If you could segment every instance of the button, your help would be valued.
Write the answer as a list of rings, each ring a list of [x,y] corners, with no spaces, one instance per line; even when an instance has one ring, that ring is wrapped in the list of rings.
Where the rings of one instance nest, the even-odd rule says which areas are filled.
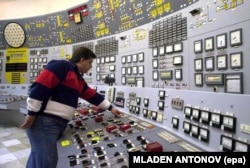
[[[102,149],[102,148],[98,146],[99,147],[96,147],[92,148],[96,151],[101,151]]]
[[[115,152],[114,155],[115,157],[121,155],[119,152]]]
[[[114,145],[116,144],[110,143],[112,144],[107,144],[107,146],[111,148],[116,146]]]
[[[105,162],[105,163],[100,164],[100,167],[104,167],[108,166],[108,163]]]
[[[88,153],[87,149],[82,149],[81,152],[81,154],[85,154]]]
[[[125,146],[128,148],[128,149],[133,147],[133,144],[129,143]]]
[[[117,158],[117,163],[121,163],[125,161],[124,160],[123,158],[119,158],[118,160]]]

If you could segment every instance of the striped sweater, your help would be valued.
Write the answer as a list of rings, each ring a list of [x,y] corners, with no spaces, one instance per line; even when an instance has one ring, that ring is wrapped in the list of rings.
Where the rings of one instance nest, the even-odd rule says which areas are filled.
[[[64,60],[54,60],[50,61],[31,86],[29,95],[27,99],[27,107],[29,115],[36,115],[44,113],[55,115],[67,120],[71,120],[76,109],[78,104],[78,99],[79,97],[84,99],[90,103],[102,108],[107,109],[111,107],[111,103],[104,99],[104,97],[98,93],[93,89],[89,87],[80,74],[76,65],[72,62]]]

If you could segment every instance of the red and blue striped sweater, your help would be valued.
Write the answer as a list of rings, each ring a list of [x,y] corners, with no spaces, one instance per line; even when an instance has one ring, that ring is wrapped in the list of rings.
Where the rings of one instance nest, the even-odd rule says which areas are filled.
[[[96,92],[96,90],[89,87],[82,77],[78,70],[77,66],[72,62],[65,60],[51,60],[46,66],[31,86],[29,95],[27,99],[27,107],[29,115],[37,115],[42,113],[51,114],[62,118],[67,120],[71,120],[76,109],[78,104],[78,99],[79,97],[84,99],[90,103],[96,105],[101,108],[106,109],[112,107],[109,101],[105,100],[103,96]]]

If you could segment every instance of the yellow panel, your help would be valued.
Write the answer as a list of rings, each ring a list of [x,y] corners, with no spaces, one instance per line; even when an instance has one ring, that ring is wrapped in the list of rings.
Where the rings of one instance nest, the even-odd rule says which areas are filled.
[[[102,36],[105,35],[105,30],[101,30],[101,32],[100,32]]]
[[[100,9],[101,7],[101,2],[97,2],[93,5],[94,9]]]
[[[106,35],[108,35],[110,31],[109,32],[109,28],[105,28],[104,30]]]
[[[103,13],[100,9],[100,11],[98,11],[95,13],[95,17],[99,19],[103,17]]]
[[[6,73],[5,77],[6,75],[6,80],[8,84],[25,84],[27,78],[26,77],[27,73],[25,72],[6,72],[5,75]]]
[[[154,9],[150,11],[150,14],[151,18],[155,18],[157,15],[157,11]]]
[[[164,7],[160,6],[157,8],[157,14],[161,16],[163,13],[163,8]]]
[[[157,5],[157,7],[163,4],[163,0],[156,0],[154,1],[155,5],[156,7]]]
[[[57,15],[56,19],[57,17],[57,26],[59,27],[63,26],[61,24],[61,19],[60,15]]]
[[[106,26],[104,22],[102,22],[97,25],[98,29],[104,29]]]
[[[27,63],[28,57],[28,48],[7,48],[6,50],[6,54],[7,60],[6,58],[6,63]]]
[[[172,3],[168,2],[164,4],[163,7],[165,12],[169,12],[171,9],[171,4]]]
[[[62,148],[63,147],[68,146],[70,145],[70,141],[68,140],[62,140],[61,143]]]
[[[114,4],[113,0],[109,0],[111,10],[114,11],[114,7],[113,2]]]

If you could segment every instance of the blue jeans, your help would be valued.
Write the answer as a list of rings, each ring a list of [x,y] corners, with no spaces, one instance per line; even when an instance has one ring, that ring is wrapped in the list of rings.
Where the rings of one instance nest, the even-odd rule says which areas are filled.
[[[58,138],[62,135],[67,125],[67,120],[51,115],[38,115],[35,121],[31,127],[26,131],[30,142],[31,148],[31,152],[26,165],[26,168],[56,168],[58,160],[57,146],[57,142]]]

